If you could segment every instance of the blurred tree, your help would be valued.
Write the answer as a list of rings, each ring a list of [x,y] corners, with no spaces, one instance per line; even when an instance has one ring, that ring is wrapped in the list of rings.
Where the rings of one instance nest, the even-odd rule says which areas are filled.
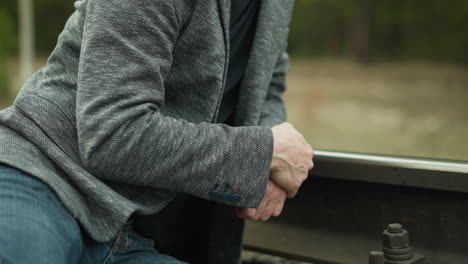
[[[0,9],[0,35],[2,40],[0,42],[0,101],[6,100],[9,96],[9,87],[10,73],[8,65],[8,55],[15,49],[16,43],[14,38],[15,34],[13,28],[13,23],[12,19],[9,15],[5,9]]]
[[[5,9],[1,8],[0,9],[0,34],[1,38],[0,45],[0,54],[1,54],[5,55],[10,54],[15,51],[17,43],[15,37],[16,33],[14,29],[14,24],[13,19]]]
[[[73,7],[74,0],[35,0],[36,10],[36,39],[38,52],[47,55],[52,51],[55,46],[59,34],[63,29],[67,19],[71,15],[74,10],[74,5]]]
[[[357,22],[356,23],[356,30],[355,41],[354,54],[357,60],[364,63],[369,63],[371,60],[371,22],[372,24],[371,17],[371,0],[358,0],[359,8],[359,12],[356,18]]]
[[[291,25],[289,48],[293,56],[333,56],[358,57],[365,60],[374,58],[395,60],[418,59],[463,63],[468,64],[468,35],[465,31],[468,27],[468,0],[455,0],[448,3],[438,0],[319,0],[297,0]],[[58,36],[69,16],[73,11],[73,0],[35,0],[35,11],[37,52],[48,55],[54,47]],[[13,31],[17,33],[17,0],[0,0],[0,6],[11,18],[13,22]],[[2,35],[2,41],[7,39]]]
[[[8,31],[7,35],[2,35],[2,40],[0,44],[0,48],[8,46],[7,51],[9,53],[14,53],[17,49],[17,38],[18,16],[18,0],[2,0],[0,4],[0,11],[2,19],[0,22],[0,30]]]
[[[297,0],[291,25],[290,44],[289,49],[294,56],[348,56],[357,57],[361,60],[368,61],[373,57],[387,59],[418,59],[464,63],[468,64],[468,35],[465,31],[468,27],[468,1],[462,0],[452,1],[449,5],[439,0],[415,0],[411,1],[394,0]]]
[[[67,19],[74,10],[73,4],[75,0],[34,0],[35,14],[36,49],[38,53],[46,55],[50,53],[54,47],[56,43],[58,35],[63,28]],[[17,38],[18,28],[18,0],[1,0],[0,8],[5,10],[11,17],[13,19],[14,25],[13,29],[15,33],[14,38]]]

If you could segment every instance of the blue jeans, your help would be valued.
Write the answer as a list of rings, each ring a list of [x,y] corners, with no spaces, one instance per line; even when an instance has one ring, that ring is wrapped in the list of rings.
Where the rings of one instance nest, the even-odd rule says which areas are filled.
[[[62,205],[54,193],[48,186],[39,180],[18,170],[0,164],[0,263],[28,264],[32,263],[39,264],[110,264],[114,263],[125,264],[184,264],[170,256],[164,255],[155,250],[153,241],[142,236],[134,231],[131,224],[126,225],[119,234],[117,238],[110,242],[98,243],[82,232],[78,223]]]

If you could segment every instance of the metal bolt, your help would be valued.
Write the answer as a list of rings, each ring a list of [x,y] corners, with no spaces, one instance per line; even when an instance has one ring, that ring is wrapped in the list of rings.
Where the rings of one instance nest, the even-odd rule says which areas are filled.
[[[403,229],[401,224],[397,223],[392,223],[394,224],[389,224],[388,227],[388,231],[391,233],[398,233],[403,232]]]
[[[371,251],[369,254],[369,264],[384,264],[384,253],[380,251]]]
[[[407,230],[403,229],[402,224],[390,224],[387,229],[383,232],[382,236],[383,240],[383,252],[377,251],[373,251],[369,253],[369,264],[374,264],[405,263],[409,264],[414,263],[422,264],[423,263],[429,263],[425,257],[421,254],[413,253],[413,249],[409,244],[409,235]]]

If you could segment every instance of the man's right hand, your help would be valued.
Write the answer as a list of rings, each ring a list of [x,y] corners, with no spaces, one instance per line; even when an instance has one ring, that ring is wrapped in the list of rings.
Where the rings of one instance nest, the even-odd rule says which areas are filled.
[[[307,143],[302,135],[290,124],[285,122],[272,128],[274,140],[274,146],[270,177],[275,183],[286,190],[289,198],[295,197],[303,181],[307,179],[309,170],[313,168],[313,163],[312,159],[314,154],[312,147]]]

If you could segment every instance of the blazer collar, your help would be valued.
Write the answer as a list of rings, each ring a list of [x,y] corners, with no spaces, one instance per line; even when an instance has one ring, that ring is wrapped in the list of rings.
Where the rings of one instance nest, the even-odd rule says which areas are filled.
[[[223,32],[223,37],[227,56],[229,59],[229,38],[230,18],[230,12],[231,0],[218,0],[218,5],[220,16]]]

